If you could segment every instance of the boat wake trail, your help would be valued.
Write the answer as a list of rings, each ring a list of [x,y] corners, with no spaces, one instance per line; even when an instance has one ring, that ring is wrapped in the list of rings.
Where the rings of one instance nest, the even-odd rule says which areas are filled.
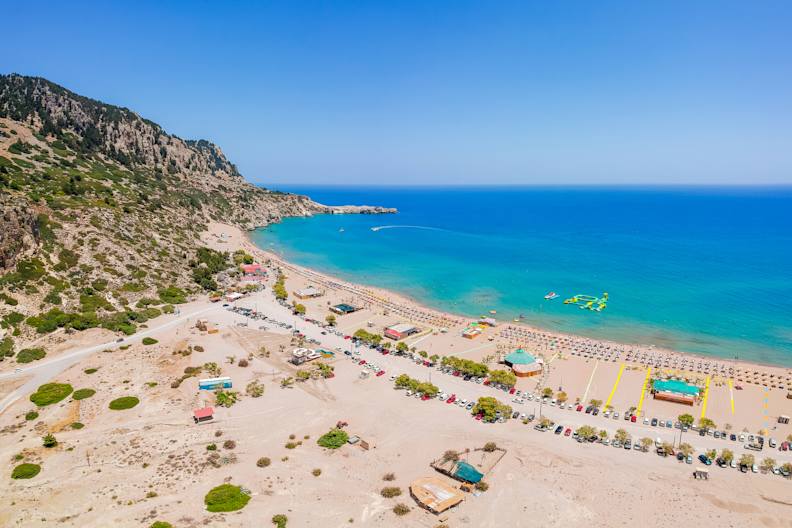
[[[444,229],[440,228],[426,226],[406,225],[387,225],[383,226],[378,226],[370,228],[372,232],[377,232],[381,230],[390,229],[416,229],[434,231],[449,231]]]

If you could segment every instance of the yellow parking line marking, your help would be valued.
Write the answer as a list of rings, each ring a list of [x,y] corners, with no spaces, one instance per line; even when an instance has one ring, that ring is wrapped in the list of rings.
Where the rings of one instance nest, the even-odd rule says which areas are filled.
[[[729,379],[728,382],[729,387],[730,391],[730,395],[731,413],[733,416],[735,413],[734,397],[733,386],[733,380]]]
[[[621,365],[615,381],[613,387],[607,400],[604,408],[606,409],[608,408],[613,397],[614,396],[620,381],[621,377],[626,365],[623,362]]]
[[[651,373],[651,368],[647,368],[646,375],[645,379],[643,384],[641,393],[636,412],[636,415],[639,416],[641,415],[642,405],[643,405],[646,389],[648,385]]]
[[[708,399],[709,393],[710,380],[712,379],[708,375],[705,382],[704,397],[703,397],[701,413],[700,418],[704,418],[706,413]]]

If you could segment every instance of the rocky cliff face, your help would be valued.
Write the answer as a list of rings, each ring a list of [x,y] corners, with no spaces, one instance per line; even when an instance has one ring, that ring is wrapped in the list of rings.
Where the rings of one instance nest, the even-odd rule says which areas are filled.
[[[26,321],[40,330],[67,325],[73,328],[103,325],[116,330],[148,316],[133,309],[149,310],[158,300],[183,298],[185,294],[211,289],[214,283],[206,269],[216,270],[224,265],[223,258],[201,248],[200,235],[212,220],[249,228],[266,225],[287,216],[303,216],[321,213],[375,213],[394,212],[384,208],[348,206],[336,207],[321,205],[303,196],[267,190],[248,184],[216,145],[204,140],[188,141],[168,134],[158,125],[129,110],[82,97],[44,79],[11,75],[0,78],[0,327],[23,336],[30,329],[21,322],[28,316],[44,313],[48,316]]]
[[[26,124],[38,138],[55,139],[62,146],[84,157],[96,159],[132,170],[143,170],[159,181],[167,181],[168,186],[196,199],[208,218],[233,222],[245,228],[263,226],[287,216],[301,216],[319,213],[373,213],[396,212],[389,209],[370,207],[357,208],[353,207],[334,208],[315,203],[307,197],[270,191],[255,186],[245,181],[236,168],[225,156],[219,147],[205,140],[185,140],[168,134],[158,125],[125,108],[109,105],[78,95],[42,78],[9,75],[0,77],[0,117]]]

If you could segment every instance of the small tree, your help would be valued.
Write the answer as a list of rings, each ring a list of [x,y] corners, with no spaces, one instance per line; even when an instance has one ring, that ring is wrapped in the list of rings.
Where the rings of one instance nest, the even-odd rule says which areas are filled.
[[[628,438],[628,433],[623,429],[621,428],[616,431],[614,438],[618,441],[622,443],[625,443]]]
[[[692,455],[694,451],[694,449],[690,444],[686,443],[682,443],[681,445],[680,443],[679,449],[686,457]]]
[[[337,320],[335,315],[334,314],[330,314],[326,316],[325,320],[328,325],[332,327],[336,325]]]
[[[729,464],[733,461],[734,457],[734,452],[728,449],[723,449],[721,452],[721,457],[720,455],[721,460],[727,464]]]
[[[497,448],[497,446],[495,442],[488,442],[483,446],[483,450],[486,452],[494,452]]]
[[[288,520],[287,516],[282,514],[277,514],[272,517],[271,521],[276,527],[277,528],[286,528]]]
[[[708,418],[704,417],[702,417],[699,421],[699,426],[701,429],[708,430],[712,430],[716,428],[716,425],[714,421]]]
[[[640,441],[641,447],[644,452],[648,451],[649,447],[654,443],[652,439],[647,437],[644,437],[640,439]]]
[[[559,403],[564,403],[567,401],[568,397],[567,393],[563,391],[560,391],[556,394],[556,398]]]
[[[381,496],[385,498],[393,498],[401,495],[402,493],[401,488],[397,487],[390,486],[382,488],[381,492]]]
[[[238,400],[238,392],[229,390],[219,390],[215,392],[216,400],[216,404],[223,407],[230,407],[234,405]]]
[[[50,433],[49,433],[42,438],[43,442],[43,446],[46,448],[51,448],[57,446],[58,443],[54,435]]]
[[[293,308],[293,312],[296,314],[300,315],[304,315],[306,312],[306,307],[302,304],[295,304]]]
[[[688,414],[683,414],[678,416],[678,421],[683,425],[689,428],[693,425],[694,421],[694,417],[692,415]]]
[[[741,456],[739,462],[741,466],[754,466],[752,465],[756,462],[755,461],[754,455],[745,453]]]
[[[402,503],[399,503],[393,507],[393,512],[398,516],[403,516],[410,512],[410,508],[406,505]]]
[[[543,398],[544,397],[548,398],[552,397],[554,392],[552,388],[548,387],[545,387],[542,391]]]
[[[489,486],[484,480],[477,482],[475,485],[475,489],[483,492],[488,490]]]
[[[717,455],[717,451],[714,449],[710,449],[705,452],[705,457],[711,460],[713,460],[715,459]]]
[[[441,463],[451,462],[455,462],[460,459],[460,455],[457,451],[453,450],[446,450],[443,455],[441,459]]]
[[[597,399],[591,399],[589,403],[594,407],[598,408],[601,407],[602,403],[602,401]]]
[[[294,382],[294,378],[288,377],[283,379],[282,379],[280,383],[281,388],[287,388],[292,386]]]
[[[257,380],[254,380],[247,384],[246,389],[246,395],[256,398],[260,397],[264,394],[265,386]]]
[[[776,462],[774,458],[767,457],[762,460],[760,467],[764,472],[772,471],[772,469],[776,466]]]

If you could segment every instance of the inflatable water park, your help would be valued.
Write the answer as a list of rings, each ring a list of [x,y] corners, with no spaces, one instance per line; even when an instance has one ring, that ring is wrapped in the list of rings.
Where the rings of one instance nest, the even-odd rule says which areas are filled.
[[[584,309],[593,311],[600,312],[607,307],[607,302],[609,297],[607,292],[604,292],[601,297],[597,297],[583,294],[577,294],[570,298],[563,300],[564,304],[570,304],[577,305],[580,309]]]

